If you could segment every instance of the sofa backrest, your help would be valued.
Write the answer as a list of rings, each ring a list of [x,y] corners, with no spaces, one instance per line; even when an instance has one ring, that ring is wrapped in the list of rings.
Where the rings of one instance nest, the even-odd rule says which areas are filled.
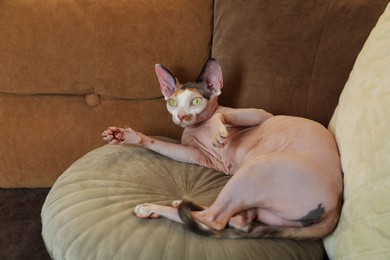
[[[175,70],[184,78],[188,80],[195,75],[206,59],[210,56],[212,32],[213,2],[209,0],[189,1],[166,0],[162,1],[73,1],[55,0],[48,3],[41,1],[14,1],[2,1],[0,12],[0,92],[19,94],[58,94],[81,95],[92,93],[105,97],[135,100],[153,99],[161,96],[154,70],[154,63],[163,63]]]
[[[347,80],[355,60],[371,30],[386,7],[387,0],[364,1],[348,0],[327,1],[319,0],[304,0],[272,1],[264,0],[252,1],[216,0],[214,22],[213,54],[223,66],[225,85],[221,99],[223,104],[236,107],[261,107],[275,114],[284,114],[301,116],[313,119],[327,125],[337,104],[339,96]]]
[[[237,107],[259,107],[273,113],[308,117],[327,125],[355,59],[369,33],[389,0],[248,0],[244,1],[224,0],[108,1],[104,0],[78,1],[61,0],[45,1],[23,1],[3,0],[0,5],[0,127],[0,187],[37,187],[50,186],[69,165],[89,151],[104,144],[99,134],[110,125],[127,126],[149,135],[162,135],[175,138],[180,138],[181,129],[172,123],[165,109],[165,102],[160,92],[154,70],[154,63],[163,63],[183,82],[194,80],[205,60],[212,56],[219,60],[224,74],[224,86],[220,101],[222,105]]]

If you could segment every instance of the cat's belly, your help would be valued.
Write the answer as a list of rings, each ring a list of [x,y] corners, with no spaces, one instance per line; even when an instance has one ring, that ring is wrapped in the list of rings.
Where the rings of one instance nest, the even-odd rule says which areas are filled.
[[[213,147],[208,127],[199,127],[194,131],[188,131],[185,133],[185,137],[183,144],[188,144],[197,147],[202,153],[207,160],[209,167],[230,175],[234,174],[241,165],[243,159],[248,152],[253,149],[253,147],[258,145],[258,140],[254,141],[252,137],[257,134],[257,132],[260,126],[253,127],[227,127],[228,135],[225,146],[221,147]]]
[[[283,116],[276,116],[267,120],[261,125],[250,127],[227,127],[228,131],[227,144],[221,148],[212,146],[211,142],[210,133],[207,126],[196,129],[196,131],[190,131],[187,139],[191,145],[196,146],[206,156],[210,163],[210,167],[230,175],[234,174],[247,160],[255,160],[261,156],[276,155],[280,152],[291,150],[302,152],[324,159],[322,153],[334,148],[334,142],[333,138],[326,129],[317,123],[302,118]]]

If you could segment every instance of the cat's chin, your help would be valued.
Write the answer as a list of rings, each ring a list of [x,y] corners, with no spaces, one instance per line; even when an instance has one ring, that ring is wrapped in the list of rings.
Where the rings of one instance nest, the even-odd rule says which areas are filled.
[[[186,122],[181,122],[179,125],[181,126],[179,127],[186,128],[190,127],[194,125],[194,123]]]

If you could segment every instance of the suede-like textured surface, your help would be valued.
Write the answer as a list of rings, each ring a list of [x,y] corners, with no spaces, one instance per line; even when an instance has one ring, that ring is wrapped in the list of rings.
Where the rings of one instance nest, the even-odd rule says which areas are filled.
[[[194,1],[106,1],[102,0],[74,1],[55,0],[51,1],[6,1],[0,2],[0,125],[4,130],[0,132],[0,187],[47,187],[52,185],[57,177],[73,162],[87,152],[103,144],[100,135],[109,125],[129,126],[146,134],[155,134],[178,138],[182,130],[172,124],[166,109],[154,70],[154,63],[162,63],[174,70],[177,77],[184,81],[194,80],[205,60],[211,55],[213,1],[206,0]],[[91,103],[91,98],[84,102],[84,96],[91,93],[98,94],[98,98]]]
[[[330,0],[252,1],[242,2],[231,0],[216,0],[214,24],[213,56],[218,59],[224,72],[225,78],[224,94],[221,98],[221,103],[228,106],[239,107],[260,107],[276,114],[296,115],[310,118],[327,125],[337,103],[338,97],[347,79],[357,55],[369,33],[388,2],[387,0],[376,0],[372,1],[362,0],[350,0],[334,1]]]
[[[40,219],[40,214],[41,208],[50,189],[0,189],[0,259],[9,260],[17,260],[32,259],[47,260],[51,259],[44,245],[41,235],[41,231],[42,227]]]
[[[92,149],[104,144],[100,134],[111,125],[123,126],[127,125],[151,135],[161,134],[167,136],[176,136],[180,134],[181,129],[172,123],[169,115],[165,109],[165,104],[164,100],[137,101],[101,99],[99,106],[89,107],[82,96],[67,96],[63,95],[47,96],[23,96],[4,94],[0,94],[0,125],[4,126],[0,134],[1,145],[0,152],[0,187],[50,187],[61,173],[67,169],[73,162]]]
[[[104,96],[137,99],[148,99],[162,96],[154,70],[155,63],[161,63],[171,69],[179,80],[185,82],[195,80],[205,60],[209,58],[211,50],[213,7],[213,1],[208,0],[186,1],[169,0],[159,1],[115,1],[97,0],[96,5],[96,56],[97,60],[96,75],[96,93]]]
[[[224,73],[224,86],[220,104],[235,107],[252,107],[263,108],[274,114],[298,115],[314,119],[326,125],[329,120],[356,56],[373,26],[387,4],[388,0],[371,0],[311,1],[307,0],[273,1],[254,0],[243,3],[229,0],[169,1],[110,1],[102,0],[68,1],[63,0],[43,1],[4,0],[0,4],[0,125],[3,129],[0,133],[0,187],[48,187],[73,162],[83,154],[101,145],[100,133],[110,125],[126,125],[146,134],[161,135],[178,138],[181,130],[173,125],[166,110],[153,67],[155,63],[164,63],[182,82],[194,80],[205,60],[212,55],[219,59]],[[86,105],[83,97],[87,94],[97,94],[101,97]]]
[[[29,94],[44,93],[77,94],[89,93],[94,91],[95,63],[94,58],[94,22],[93,1],[70,1],[58,0],[48,1],[42,0],[30,1],[18,0],[16,1],[1,1],[0,8],[0,92],[8,93]]]
[[[0,11],[0,91],[6,93],[29,94],[45,93],[66,94],[83,94],[95,92],[100,95],[121,98],[141,99],[161,97],[154,73],[154,63],[164,63],[176,71],[182,80],[194,80],[205,60],[210,56],[212,32],[213,2],[209,0],[189,1],[110,1],[100,0],[76,1],[54,0],[49,3],[45,1],[2,1]]]
[[[168,205],[174,200],[187,198],[204,205],[211,204],[230,177],[210,169],[194,165],[177,162],[143,148],[127,145],[106,145],[87,154],[72,165],[57,181],[49,193],[42,209],[43,238],[49,253],[55,260],[66,259],[137,259],[141,260],[162,259],[184,259],[188,260],[209,259],[323,259],[324,249],[321,241],[299,241],[276,239],[260,239],[244,240],[214,239],[200,236],[185,229],[183,225],[166,219],[139,219],[132,212],[136,205],[146,202]]]

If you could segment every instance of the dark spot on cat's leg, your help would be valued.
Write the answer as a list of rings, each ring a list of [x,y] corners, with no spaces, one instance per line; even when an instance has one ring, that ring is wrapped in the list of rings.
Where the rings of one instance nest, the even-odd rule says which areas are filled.
[[[297,220],[297,221],[301,222],[303,226],[309,226],[313,224],[319,223],[325,211],[325,209],[322,204],[318,204],[318,207],[312,210],[307,214],[301,218]]]

